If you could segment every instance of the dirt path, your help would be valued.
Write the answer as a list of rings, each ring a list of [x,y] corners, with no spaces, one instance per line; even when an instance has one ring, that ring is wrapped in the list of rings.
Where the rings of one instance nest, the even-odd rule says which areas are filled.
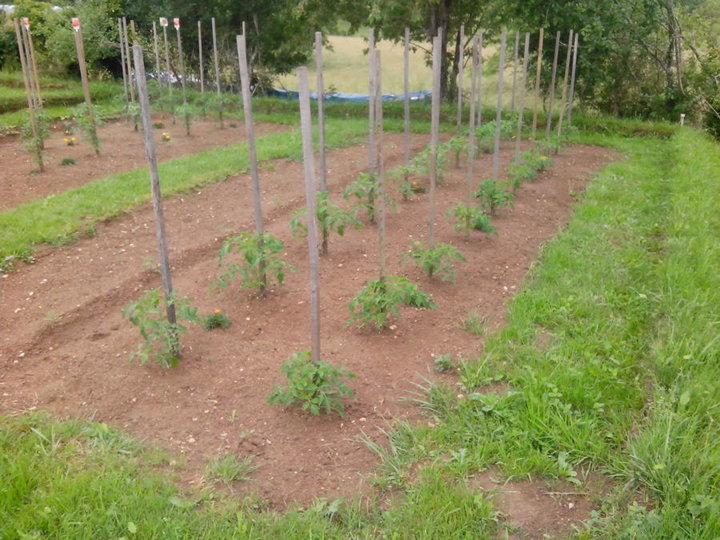
[[[132,125],[122,121],[113,121],[98,129],[98,133],[101,143],[101,154],[97,156],[89,143],[85,142],[84,134],[77,131],[68,137],[61,129],[55,129],[46,143],[44,154],[45,172],[39,173],[31,155],[23,147],[23,142],[16,136],[0,137],[0,161],[2,168],[0,175],[0,211],[37,199],[78,187],[104,176],[147,166],[141,132],[135,132]],[[219,129],[218,124],[210,121],[193,121],[190,137],[186,136],[182,122],[173,125],[171,119],[155,114],[154,121],[163,123],[163,127],[157,129],[157,143],[158,160],[163,161],[215,147],[237,143],[245,138],[245,131],[240,120],[225,124],[225,129]],[[256,124],[256,137],[289,129],[288,126],[272,124]],[[171,141],[165,143],[159,142],[161,132],[168,132]],[[74,136],[77,140],[74,146],[68,146],[62,139]],[[75,164],[62,166],[59,161],[64,158],[75,159]]]
[[[346,419],[319,417],[269,406],[266,400],[274,384],[283,382],[279,366],[296,351],[309,348],[307,246],[293,241],[287,226],[292,212],[303,205],[302,163],[278,162],[260,174],[268,231],[286,241],[286,259],[299,269],[264,299],[254,298],[250,292],[229,289],[219,294],[207,292],[217,273],[217,252],[224,236],[251,228],[250,182],[244,174],[165,202],[175,286],[180,296],[191,296],[204,314],[220,308],[233,320],[229,330],[208,332],[195,328],[183,337],[184,359],[176,370],[163,370],[154,365],[128,364],[127,357],[140,340],[136,329],[122,319],[121,309],[146,289],[159,286],[151,210],[148,206],[99,227],[97,236],[63,248],[39,250],[38,261],[0,279],[0,413],[35,407],[66,417],[79,416],[104,422],[186,456],[188,481],[200,483],[208,457],[229,452],[252,457],[262,466],[236,491],[257,494],[279,507],[291,501],[306,503],[316,496],[352,495],[368,487],[365,478],[378,462],[358,439],[363,433],[375,440],[382,440],[377,430],[391,417],[417,417],[417,411],[400,401],[422,377],[434,377],[433,354],[451,354],[454,360],[476,355],[483,342],[458,328],[459,321],[474,309],[494,326],[502,322],[506,302],[518,289],[541,244],[553,237],[570,219],[574,195],[581,192],[590,176],[614,157],[609,150],[578,145],[564,149],[551,169],[518,191],[514,210],[503,210],[495,220],[498,236],[473,235],[468,242],[445,221],[444,212],[464,197],[464,170],[451,169],[446,186],[439,187],[437,239],[457,246],[469,262],[458,267],[456,284],[431,280],[398,256],[415,240],[426,237],[428,196],[400,204],[387,218],[388,272],[408,277],[432,295],[438,310],[408,310],[385,332],[362,331],[346,326],[348,301],[377,272],[375,227],[368,226],[331,240],[329,255],[321,259],[322,344],[324,360],[345,365],[358,376],[351,384],[357,395],[348,402]],[[335,202],[341,201],[340,192],[366,167],[366,147],[354,147],[329,152],[329,182]],[[402,135],[388,135],[385,150],[388,169],[400,164]],[[489,175],[490,156],[481,156],[475,167],[478,180]],[[419,151],[427,140],[415,136],[414,151]],[[504,167],[508,164],[509,150],[503,151]]]

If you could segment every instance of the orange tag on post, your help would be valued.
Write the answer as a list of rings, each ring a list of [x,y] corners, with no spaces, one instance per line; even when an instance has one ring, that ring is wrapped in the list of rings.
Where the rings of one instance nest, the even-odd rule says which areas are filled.
[[[75,31],[78,32],[80,29],[80,22],[79,18],[72,18],[71,21],[72,26]]]
[[[176,30],[179,30],[180,26],[180,19],[176,17],[177,18],[173,18],[173,23]]]
[[[30,22],[28,17],[22,17],[21,19],[21,23],[23,27],[27,30],[29,30],[30,26]]]
[[[159,22],[160,20],[160,25],[163,27],[167,27],[168,25],[168,19],[164,17],[160,17]]]

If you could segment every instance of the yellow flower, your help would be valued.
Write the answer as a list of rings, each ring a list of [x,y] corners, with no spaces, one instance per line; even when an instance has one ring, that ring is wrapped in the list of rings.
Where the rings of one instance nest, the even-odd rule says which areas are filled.
[[[218,315],[222,313],[223,312],[219,309],[215,309],[214,312],[215,315]]]
[[[71,141],[74,141],[72,142],[76,141],[76,138],[75,137],[71,137]]]

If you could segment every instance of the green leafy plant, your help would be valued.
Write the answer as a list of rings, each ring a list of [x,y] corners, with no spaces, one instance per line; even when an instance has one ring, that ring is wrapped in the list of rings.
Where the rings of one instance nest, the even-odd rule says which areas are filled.
[[[467,136],[463,134],[457,134],[447,141],[443,146],[454,155],[455,167],[458,168],[460,167],[460,157],[462,153],[467,153],[468,147],[468,143]]]
[[[213,313],[204,317],[202,321],[203,323],[204,329],[208,331],[219,328],[223,328],[224,329],[229,327],[231,323],[229,318],[220,310],[216,309]]]
[[[513,191],[515,191],[524,183],[534,181],[538,176],[536,169],[530,164],[524,162],[520,162],[509,166],[507,171]]]
[[[467,316],[461,319],[458,327],[463,330],[474,336],[483,336],[487,331],[487,317],[481,315],[476,311],[474,310],[469,312]]]
[[[224,120],[226,112],[238,105],[237,99],[233,94],[221,93],[219,94],[211,94],[209,105],[211,111],[218,121],[220,129],[224,129]]]
[[[446,213],[446,217],[451,220],[455,219],[454,230],[457,232],[463,232],[465,237],[468,238],[471,231],[476,230],[489,234],[497,232],[492,224],[490,216],[477,206],[470,206],[460,203]]]
[[[436,308],[435,304],[430,300],[430,296],[422,291],[405,277],[387,276],[382,279],[375,279],[369,282],[351,301],[348,307],[352,315],[348,322],[350,324],[357,321],[361,328],[371,324],[380,329],[388,327],[390,316],[399,316],[399,305],[421,308]]]
[[[75,123],[85,134],[95,152],[99,155],[100,147],[100,142],[97,133],[97,127],[101,126],[103,123],[97,115],[89,116],[87,104],[83,103],[76,106],[73,111],[73,116]]]
[[[364,225],[351,213],[343,210],[329,200],[329,195],[328,191],[319,191],[316,197],[316,217],[321,229],[321,254],[327,254],[330,235],[334,233],[340,236],[344,236],[344,232],[348,226],[352,226],[356,228],[360,228]],[[290,222],[290,228],[295,238],[304,238],[307,232],[307,209],[304,208],[295,212]]]
[[[33,130],[33,123],[32,116],[29,114],[23,118],[21,129],[21,140],[23,140],[25,149],[32,154],[33,159],[38,166],[40,172],[44,171],[43,151],[45,147],[45,141],[50,135],[50,131],[51,117],[42,109],[38,109],[33,112],[35,120],[34,124],[35,128]]]
[[[441,355],[434,355],[435,370],[440,373],[445,373],[451,371],[455,369],[455,365],[450,354],[443,354]]]
[[[133,122],[134,131],[139,132],[139,125],[141,121],[141,109],[140,104],[134,101],[129,101],[126,105],[127,118]]]
[[[167,319],[167,307],[164,295],[160,289],[153,289],[145,292],[137,301],[131,303],[123,309],[123,315],[129,322],[138,327],[144,343],[140,344],[135,352],[131,353],[130,360],[137,358],[141,363],[145,363],[152,358],[164,367],[174,367],[178,364],[180,357],[180,347],[179,336],[188,329],[180,322],[170,323]],[[192,307],[188,298],[177,300],[172,298],[168,301],[175,305],[177,321],[200,322],[196,308]]]
[[[356,208],[363,209],[367,212],[368,219],[371,223],[375,223],[376,211],[376,200],[378,187],[377,184],[377,179],[375,175],[370,173],[361,173],[358,178],[347,186],[343,193],[343,197],[347,200],[353,199]]]
[[[343,399],[355,395],[352,390],[342,379],[353,379],[355,375],[346,370],[343,366],[335,366],[321,360],[313,361],[310,351],[302,351],[295,354],[281,366],[281,370],[287,375],[287,387],[276,385],[269,397],[269,402],[274,405],[280,405],[285,407],[297,405],[315,415],[323,413],[330,414],[334,412],[344,417],[344,406]]]
[[[431,162],[432,158],[431,153],[431,147],[428,145],[423,151],[419,153],[411,160],[415,173],[421,176],[426,176],[430,174]],[[447,155],[448,147],[445,145],[438,145],[436,155],[437,155],[436,170],[436,181],[438,185],[442,185],[445,180],[445,175],[447,167]]]
[[[484,207],[491,215],[495,215],[497,209],[512,206],[513,202],[513,197],[512,193],[504,189],[498,181],[492,179],[488,179],[481,182],[477,191],[473,196],[479,199]]]
[[[268,233],[261,235],[245,232],[237,236],[229,237],[224,243],[219,253],[219,265],[222,270],[216,284],[225,289],[234,279],[241,278],[241,288],[254,288],[259,289],[260,295],[264,294],[268,286],[267,273],[273,274],[278,283],[282,284],[287,270],[292,271],[296,270],[277,255],[285,250],[284,242]],[[225,264],[225,258],[233,252],[237,252],[242,255],[244,262],[240,264],[233,263]]]
[[[65,158],[61,158],[60,163],[61,166],[74,165],[76,164],[76,160],[72,158],[68,157],[63,157]]]
[[[165,127],[165,126],[164,122],[160,121],[158,121],[152,123],[152,127],[155,129],[161,129]]]
[[[443,243],[439,243],[431,247],[426,247],[421,241],[415,241],[404,256],[403,259],[411,259],[431,277],[437,276],[444,281],[454,281],[455,279],[453,260],[463,262],[467,262],[458,249],[451,245]]]
[[[521,153],[521,159],[523,163],[537,171],[543,171],[552,165],[553,161],[549,156],[547,151],[533,149]]]
[[[223,456],[215,456],[211,458],[206,467],[205,474],[210,480],[222,482],[229,487],[235,482],[240,482],[249,480],[249,474],[259,468],[259,465],[253,463],[253,456],[248,456],[243,459],[239,459],[235,454],[227,454]]]
[[[197,110],[195,106],[189,103],[183,103],[175,108],[175,114],[178,116],[182,116],[184,124],[186,135],[190,136],[191,132],[191,128],[192,120],[197,114]]]

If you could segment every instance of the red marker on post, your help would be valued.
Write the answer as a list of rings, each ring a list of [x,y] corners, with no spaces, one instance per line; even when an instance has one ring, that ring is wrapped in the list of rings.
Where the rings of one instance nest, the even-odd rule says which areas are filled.
[[[30,22],[28,17],[22,17],[21,19],[21,23],[23,27],[27,30],[29,30],[30,26]]]
[[[173,19],[173,24],[176,30],[179,30],[180,26],[180,19],[176,17],[174,18]]]
[[[71,21],[72,26],[75,32],[78,32],[80,29],[80,22],[79,18],[72,18]]]
[[[159,20],[161,28],[162,27],[167,27],[168,25],[168,19],[164,17],[160,17]]]

